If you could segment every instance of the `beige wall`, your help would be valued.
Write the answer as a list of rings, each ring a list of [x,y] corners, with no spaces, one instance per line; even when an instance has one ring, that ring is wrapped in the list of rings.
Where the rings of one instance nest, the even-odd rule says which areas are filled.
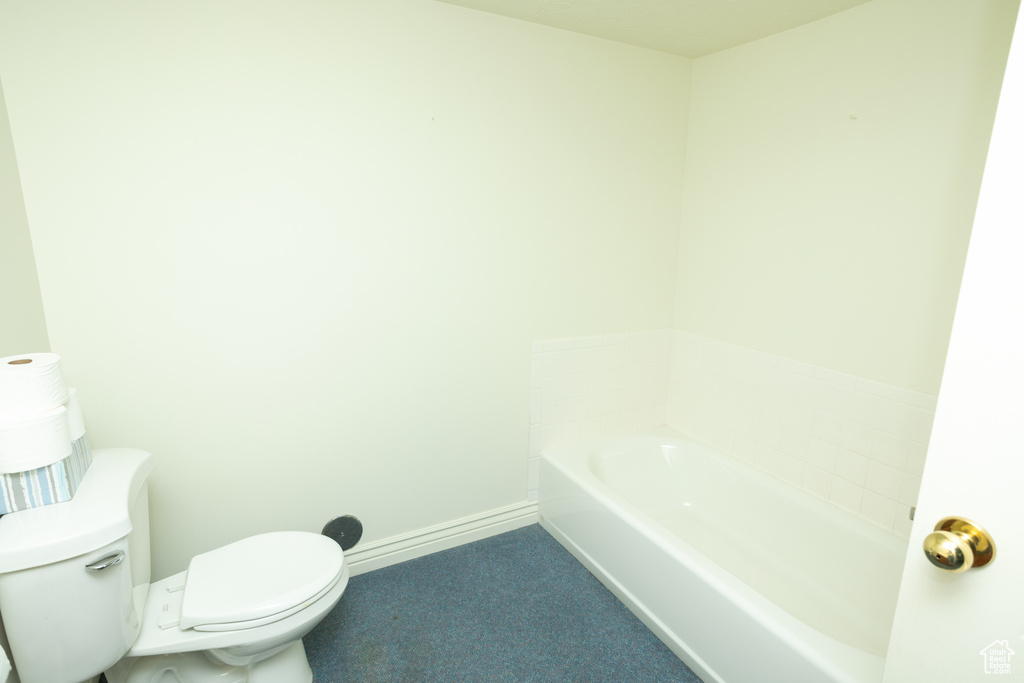
[[[155,575],[182,569],[191,555],[260,530],[317,529],[332,516],[349,512],[363,518],[368,542],[525,500],[532,340],[657,328],[671,324],[690,61],[426,0],[125,3],[43,0],[0,8],[0,60],[52,342],[80,396],[94,446],[128,445],[150,449],[158,460],[152,495]]]
[[[2,88],[0,83],[0,357],[31,352],[49,351],[49,344],[32,247],[17,165]]]
[[[675,321],[676,326],[710,337],[897,386],[930,393],[937,393],[1000,82],[1017,4],[1011,0],[876,0],[825,20],[695,61]]]
[[[157,576],[182,568],[191,555],[247,534],[286,527],[315,530],[336,513],[360,515],[370,542],[525,499],[531,341],[681,327],[702,335],[909,389],[936,392],[1015,3],[1001,0],[878,0],[835,17],[696,62],[423,0],[176,3],[173,8],[47,0],[0,6],[0,64],[52,345],[81,395],[94,444],[143,446],[158,458],[152,498]],[[13,157],[0,149],[0,170],[13,171]],[[23,245],[16,260],[27,269],[31,254]]]

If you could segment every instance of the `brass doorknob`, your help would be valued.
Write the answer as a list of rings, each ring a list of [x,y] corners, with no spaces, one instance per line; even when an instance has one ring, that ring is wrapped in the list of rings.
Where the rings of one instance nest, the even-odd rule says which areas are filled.
[[[972,568],[978,568],[989,564],[994,560],[996,551],[993,539],[981,526],[964,518],[952,516],[944,518],[937,523],[933,532],[926,537],[923,544],[925,555],[931,563],[941,569],[955,573],[960,573]]]

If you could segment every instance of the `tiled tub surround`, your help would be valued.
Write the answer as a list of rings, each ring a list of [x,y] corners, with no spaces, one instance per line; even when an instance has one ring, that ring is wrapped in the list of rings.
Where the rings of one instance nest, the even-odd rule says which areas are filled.
[[[908,539],[910,531],[910,508],[916,504],[937,397],[733,345],[678,330],[673,333],[671,389],[669,399],[668,424],[718,449]]]
[[[613,436],[664,423],[854,514],[908,539],[910,530],[910,508],[916,503],[937,397],[861,378],[678,330],[661,330],[639,333],[538,342],[534,344],[529,465],[529,497],[535,501],[541,449]]]

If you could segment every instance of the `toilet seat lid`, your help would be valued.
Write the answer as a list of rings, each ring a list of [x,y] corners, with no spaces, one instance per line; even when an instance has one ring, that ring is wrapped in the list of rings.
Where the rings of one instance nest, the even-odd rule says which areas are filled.
[[[289,610],[317,596],[338,577],[343,567],[343,554],[339,545],[331,539],[321,535],[307,532],[275,532],[250,537],[206,553],[195,556],[189,565],[184,592],[179,626],[184,629],[257,620]]]

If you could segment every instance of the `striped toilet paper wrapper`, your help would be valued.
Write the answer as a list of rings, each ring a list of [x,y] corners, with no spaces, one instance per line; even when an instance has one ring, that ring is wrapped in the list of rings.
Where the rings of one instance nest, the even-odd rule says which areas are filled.
[[[70,455],[56,463],[30,471],[0,475],[0,514],[68,501],[72,499],[92,461],[92,456],[87,433],[72,442]]]

